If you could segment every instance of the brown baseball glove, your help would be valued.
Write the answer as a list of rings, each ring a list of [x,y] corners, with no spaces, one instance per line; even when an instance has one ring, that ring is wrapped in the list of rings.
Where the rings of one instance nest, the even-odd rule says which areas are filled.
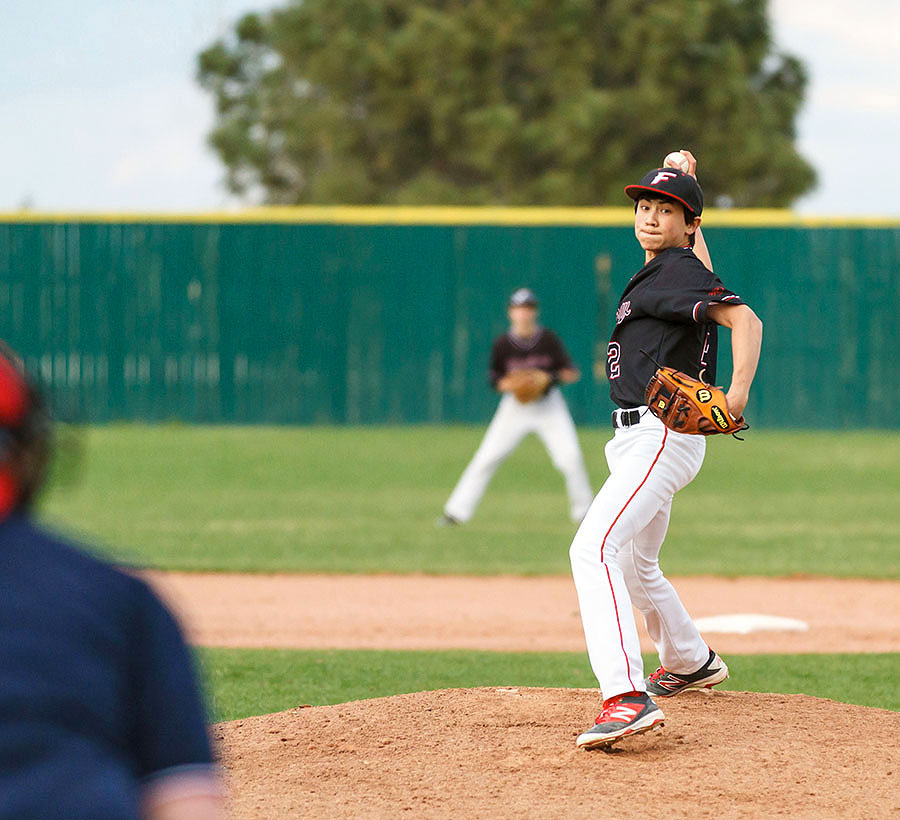
[[[507,374],[506,378],[509,385],[509,389],[520,403],[527,403],[544,396],[552,380],[550,374],[540,369],[523,369],[521,370],[514,370]]]
[[[645,394],[645,400],[650,412],[662,420],[667,427],[681,433],[705,435],[722,434],[735,434],[749,428],[742,416],[735,420],[728,411],[725,394],[722,388],[707,384],[671,367],[660,367],[648,383]]]

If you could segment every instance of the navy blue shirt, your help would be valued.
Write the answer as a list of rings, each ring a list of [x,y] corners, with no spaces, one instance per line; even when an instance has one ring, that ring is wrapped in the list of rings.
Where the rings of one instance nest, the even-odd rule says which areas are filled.
[[[618,305],[616,322],[607,351],[607,373],[612,401],[621,408],[633,408],[645,404],[646,385],[658,369],[654,359],[661,365],[673,367],[694,377],[715,385],[717,358],[717,324],[707,317],[708,306],[715,303],[744,304],[738,296],[726,288],[716,275],[707,269],[690,248],[668,248],[650,260],[628,283]]]
[[[213,760],[190,654],[173,618],[144,582],[120,571],[36,527],[27,517],[16,513],[0,523],[0,820],[65,818],[69,820],[138,820],[141,783],[181,767],[210,766]]]

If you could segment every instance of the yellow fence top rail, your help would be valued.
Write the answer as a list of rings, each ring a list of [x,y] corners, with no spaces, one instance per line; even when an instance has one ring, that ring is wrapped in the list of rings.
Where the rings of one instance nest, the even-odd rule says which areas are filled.
[[[630,226],[633,222],[633,210],[627,207],[592,208],[588,207],[478,207],[408,206],[265,206],[233,210],[182,212],[149,211],[145,212],[66,212],[27,210],[0,212],[0,224],[93,223],[143,223],[230,224],[251,223],[381,225],[477,225],[542,226]],[[726,226],[759,228],[772,227],[851,227],[900,228],[900,217],[834,216],[799,215],[784,209],[741,209],[727,210],[711,208],[704,212],[703,222],[706,227]]]

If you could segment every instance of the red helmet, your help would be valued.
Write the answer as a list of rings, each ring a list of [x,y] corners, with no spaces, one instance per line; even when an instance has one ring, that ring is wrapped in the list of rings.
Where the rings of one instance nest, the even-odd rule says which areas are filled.
[[[42,396],[26,375],[14,353],[0,341],[0,518],[5,517],[11,510],[28,505],[41,485],[51,449],[52,425]]]

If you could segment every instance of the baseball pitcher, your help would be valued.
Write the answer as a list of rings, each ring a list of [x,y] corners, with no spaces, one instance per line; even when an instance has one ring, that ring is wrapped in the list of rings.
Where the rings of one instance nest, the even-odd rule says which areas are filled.
[[[635,235],[645,254],[645,265],[630,279],[620,300],[606,357],[615,432],[605,448],[610,474],[590,508],[571,545],[570,556],[590,661],[605,700],[594,725],[577,738],[577,746],[586,749],[605,747],[625,737],[658,728],[664,715],[650,696],[669,697],[689,689],[712,687],[728,678],[728,667],[706,644],[669,581],[663,575],[658,561],[675,493],[695,478],[703,461],[707,434],[740,432],[745,426],[742,416],[759,359],[763,326],[752,310],[716,277],[700,227],[704,195],[696,179],[696,159],[684,150],[687,172],[671,167],[655,168],[624,191],[635,203]],[[732,329],[733,377],[727,392],[715,388],[718,324]],[[661,667],[645,679],[632,604],[641,612],[661,659]]]

